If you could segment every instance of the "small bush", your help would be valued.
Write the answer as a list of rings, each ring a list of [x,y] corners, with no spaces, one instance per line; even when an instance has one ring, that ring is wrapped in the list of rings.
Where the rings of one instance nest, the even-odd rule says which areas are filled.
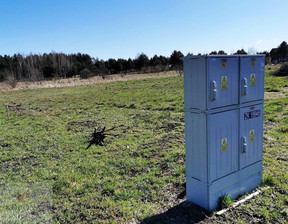
[[[82,69],[79,74],[81,79],[88,79],[88,77],[92,76],[92,74],[90,70],[86,68],[84,69]]]
[[[219,209],[222,209],[227,208],[232,205],[233,201],[229,195],[227,194],[224,195],[218,198],[218,205]]]
[[[9,75],[6,80],[7,83],[13,88],[15,88],[17,84],[17,80],[16,79],[13,75]]]
[[[288,76],[288,63],[284,63],[278,70],[273,73],[274,76]]]

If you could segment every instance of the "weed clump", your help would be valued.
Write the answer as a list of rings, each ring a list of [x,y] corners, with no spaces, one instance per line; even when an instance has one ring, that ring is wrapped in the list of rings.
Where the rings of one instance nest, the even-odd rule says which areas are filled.
[[[263,178],[263,183],[264,185],[273,186],[275,185],[275,181],[272,176],[269,175]]]
[[[232,205],[233,201],[231,197],[227,194],[226,194],[222,195],[222,196],[218,198],[218,205],[219,209],[222,209],[227,208]]]
[[[107,128],[105,127],[102,129],[98,127],[96,127],[93,132],[90,136],[89,144],[86,149],[90,148],[93,144],[95,145],[104,146],[104,140],[108,134],[106,133],[109,131],[114,129],[115,128],[108,129],[110,130],[104,130]],[[112,135],[114,136],[116,136],[117,135]],[[111,135],[113,134],[109,134]]]

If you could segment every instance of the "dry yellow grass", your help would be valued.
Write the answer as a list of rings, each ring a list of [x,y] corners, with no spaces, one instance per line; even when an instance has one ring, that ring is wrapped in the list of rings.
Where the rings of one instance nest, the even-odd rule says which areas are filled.
[[[33,82],[17,82],[16,86],[17,87],[13,88],[7,83],[0,83],[0,91],[7,91],[16,90],[31,89],[48,88],[63,87],[67,87],[84,86],[93,85],[99,83],[104,83],[120,81],[136,80],[149,78],[162,77],[167,77],[178,76],[179,74],[173,71],[169,71],[164,74],[164,72],[157,73],[139,74],[131,74],[123,75],[121,74],[107,75],[104,79],[100,76],[94,76],[87,79],[76,78],[58,79],[49,80]]]

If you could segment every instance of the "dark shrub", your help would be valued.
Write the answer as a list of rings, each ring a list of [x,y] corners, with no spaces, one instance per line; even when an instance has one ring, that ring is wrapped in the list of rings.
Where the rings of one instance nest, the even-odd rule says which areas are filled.
[[[91,71],[89,69],[85,68],[86,69],[82,69],[79,74],[81,79],[86,79],[92,75]]]
[[[288,63],[284,63],[278,70],[273,73],[274,76],[288,76]]]
[[[56,70],[52,65],[48,65],[44,67],[43,68],[43,74],[45,79],[49,79],[53,78],[56,74]]]

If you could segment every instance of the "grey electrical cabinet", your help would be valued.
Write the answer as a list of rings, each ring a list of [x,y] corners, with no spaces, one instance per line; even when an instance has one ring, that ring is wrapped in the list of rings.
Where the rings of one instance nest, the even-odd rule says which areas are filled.
[[[187,199],[209,210],[217,208],[219,196],[227,194],[234,198],[257,187],[262,181],[262,157],[263,135],[263,113],[264,91],[264,77],[265,59],[263,55],[246,56],[188,56],[184,58],[184,91],[185,125],[186,169]]]

